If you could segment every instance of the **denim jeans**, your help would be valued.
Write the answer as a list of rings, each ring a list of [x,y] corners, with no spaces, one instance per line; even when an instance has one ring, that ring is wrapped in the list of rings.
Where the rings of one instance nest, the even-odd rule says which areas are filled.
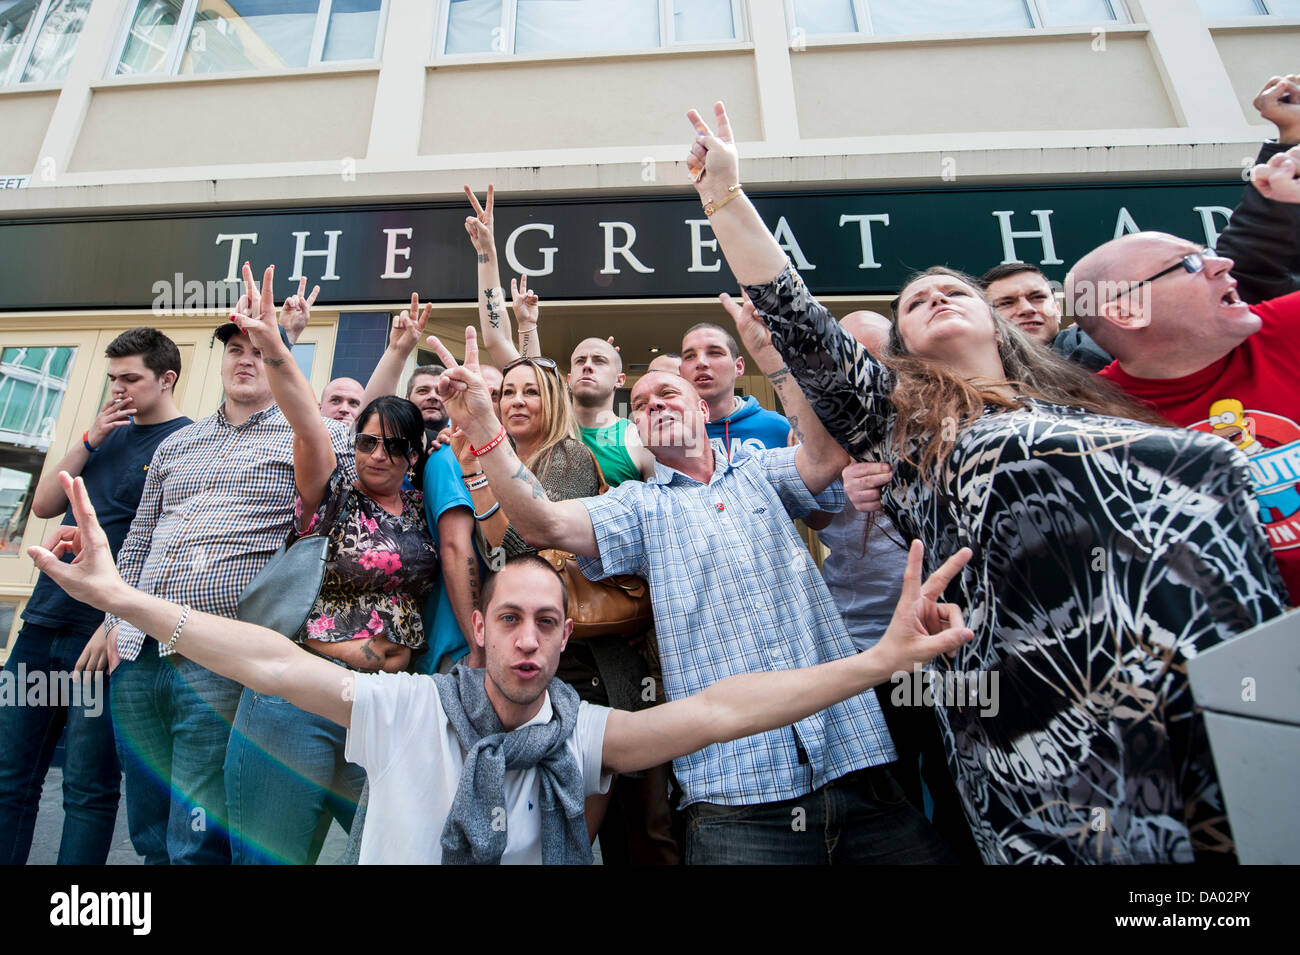
[[[60,735],[66,732],[63,777],[63,826],[57,864],[104,865],[110,846],[120,797],[121,773],[115,750],[105,674],[98,675],[98,683],[83,684],[70,699],[52,691],[64,681],[48,682],[53,673],[71,673],[93,630],[62,631],[25,622],[4,668],[11,676],[5,679],[17,681],[20,664],[28,679],[13,685],[23,696],[23,705],[0,705],[0,864],[23,865],[29,854],[43,784]],[[35,673],[44,673],[48,689],[45,706],[25,705],[31,696],[25,690]]]
[[[861,864],[939,864],[956,862],[924,817],[911,806],[884,765],[854,772],[800,798],[751,806],[728,806],[697,802],[688,806],[687,864],[766,864],[789,865]]]
[[[126,782],[128,826],[133,846],[148,864],[229,864],[230,854],[225,817],[225,796],[222,769],[230,728],[243,687],[180,656],[159,657],[155,646],[147,642],[136,661],[123,661],[113,675],[111,689],[115,735]]]
[[[314,864],[333,816],[345,830],[350,831],[365,778],[364,769],[344,760],[345,729],[338,724],[301,709],[279,697],[266,696],[244,688],[226,754],[225,783],[234,864]]]

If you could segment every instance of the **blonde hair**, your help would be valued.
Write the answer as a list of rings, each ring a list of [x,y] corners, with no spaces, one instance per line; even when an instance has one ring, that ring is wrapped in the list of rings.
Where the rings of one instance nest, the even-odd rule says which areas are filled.
[[[523,463],[543,483],[550,468],[553,449],[567,439],[578,440],[577,423],[567,385],[560,377],[558,367],[551,368],[540,366],[531,361],[523,361],[509,372],[526,365],[533,371],[539,393],[544,431],[543,437],[536,450]],[[502,398],[504,402],[505,381],[503,375]]]

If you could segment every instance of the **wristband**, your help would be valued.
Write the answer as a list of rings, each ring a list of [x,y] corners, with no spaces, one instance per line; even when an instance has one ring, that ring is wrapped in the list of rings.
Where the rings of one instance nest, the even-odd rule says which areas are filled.
[[[500,506],[499,502],[496,503],[483,514],[474,513],[474,517],[476,521],[482,521],[486,520],[496,513]]]
[[[463,480],[468,481],[473,478],[483,475],[485,473],[481,470],[468,474],[463,474],[462,477]]]
[[[191,607],[187,605],[183,605],[181,615],[168,643],[161,647],[159,652],[161,656],[168,656],[175,652],[176,644],[191,611]]]
[[[481,448],[475,448],[471,445],[470,450],[473,456],[479,457],[491,451],[501,444],[506,439],[506,431],[503,424],[499,433],[487,444]]]
[[[92,454],[96,452],[97,448],[91,445],[89,441],[89,433],[88,430],[83,433],[83,444],[87,451]]]
[[[471,492],[488,486],[489,482],[487,476],[483,476],[474,480],[466,480],[466,488]]]
[[[710,217],[717,211],[735,198],[743,193],[743,189],[742,184],[738,183],[727,188],[727,195],[719,201],[709,200],[704,203],[704,210],[706,217]]]

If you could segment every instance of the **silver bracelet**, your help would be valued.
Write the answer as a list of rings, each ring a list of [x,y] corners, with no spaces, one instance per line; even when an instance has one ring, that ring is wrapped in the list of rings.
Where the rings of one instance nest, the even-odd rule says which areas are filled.
[[[180,636],[187,619],[191,611],[191,607],[187,605],[182,605],[182,612],[170,639],[165,645],[161,646],[159,652],[160,656],[168,656],[175,652],[176,644]]]

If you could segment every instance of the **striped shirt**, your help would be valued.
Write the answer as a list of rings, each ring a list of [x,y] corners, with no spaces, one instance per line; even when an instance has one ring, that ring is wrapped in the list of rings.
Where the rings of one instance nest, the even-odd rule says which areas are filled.
[[[255,413],[237,427],[224,416],[224,405],[214,414],[174,433],[158,447],[149,469],[136,517],[118,556],[118,569],[125,582],[144,592],[212,614],[234,618],[239,594],[284,542],[291,527],[296,497],[291,426],[276,404]],[[136,660],[144,641],[144,633],[110,614],[106,619],[106,628],[118,627],[118,649],[122,660]],[[347,427],[329,419],[325,421],[338,460],[349,474],[354,474],[353,453]]]
[[[600,556],[580,559],[581,570],[592,580],[612,574],[638,573],[649,581],[666,693],[670,700],[698,693],[719,680],[736,674],[804,667],[853,655],[855,649],[821,576],[791,521],[816,510],[839,512],[846,499],[839,481],[814,498],[797,472],[794,447],[759,451],[727,461],[721,442],[714,439],[715,471],[707,485],[656,461],[655,476],[648,482],[626,482],[602,496],[583,499],[595,531]],[[674,761],[687,804],[700,801],[730,805],[749,805],[797,798],[856,770],[893,761],[897,757],[873,692],[867,691],[784,728],[709,747]]]

